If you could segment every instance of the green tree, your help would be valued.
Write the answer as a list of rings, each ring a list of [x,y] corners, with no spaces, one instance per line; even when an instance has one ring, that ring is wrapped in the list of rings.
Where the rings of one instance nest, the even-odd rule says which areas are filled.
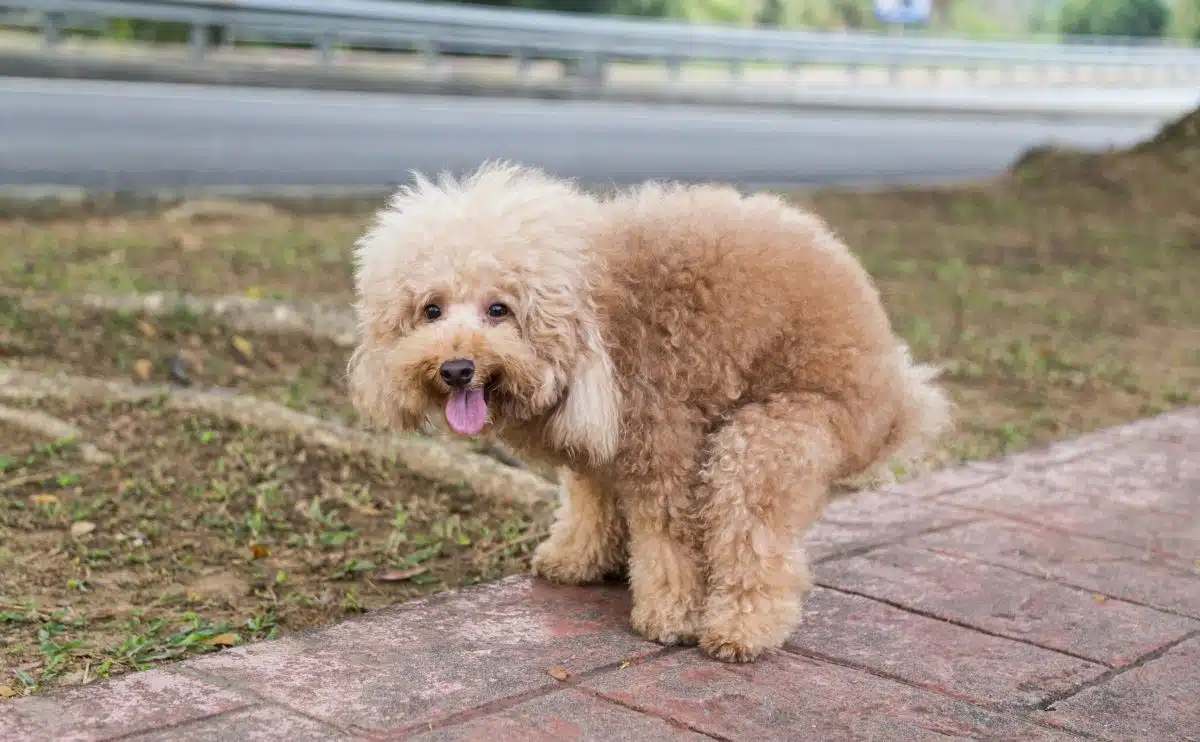
[[[1086,36],[1090,35],[1142,37],[1162,37],[1172,14],[1163,0],[1068,0],[1063,6],[1059,19],[1059,29],[1062,34]]]
[[[1171,21],[1169,29],[1169,35],[1176,38],[1200,44],[1200,0],[1176,0],[1171,10]]]

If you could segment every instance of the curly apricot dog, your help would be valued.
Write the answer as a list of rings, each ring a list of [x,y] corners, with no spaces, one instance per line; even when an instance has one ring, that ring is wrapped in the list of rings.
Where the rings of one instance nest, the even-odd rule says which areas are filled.
[[[422,178],[399,191],[358,243],[356,285],[361,340],[347,368],[352,400],[366,421],[405,430],[443,424],[462,436],[492,435],[525,457],[567,469],[565,493],[551,534],[534,555],[533,570],[548,580],[577,585],[627,570],[633,596],[632,625],[643,636],[665,644],[697,642],[711,657],[747,662],[782,643],[796,624],[809,579],[801,539],[826,504],[831,482],[875,468],[894,456],[922,452],[949,425],[950,405],[933,383],[935,370],[911,363],[906,347],[894,336],[877,291],[855,256],[816,218],[771,195],[744,196],[726,187],[648,184],[601,199],[537,170],[505,163],[487,163],[464,180]]]

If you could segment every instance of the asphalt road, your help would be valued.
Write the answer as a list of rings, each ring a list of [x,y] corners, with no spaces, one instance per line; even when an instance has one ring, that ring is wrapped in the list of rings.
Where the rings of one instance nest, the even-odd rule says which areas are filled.
[[[466,170],[487,158],[505,157],[594,183],[627,182],[652,177],[686,180],[718,180],[751,185],[809,185],[917,182],[985,176],[1000,171],[1028,146],[1052,141],[1090,149],[1127,144],[1152,134],[1158,122],[1045,121],[915,115],[768,111],[627,104],[440,97],[0,78],[0,185],[53,185],[95,188],[165,188],[211,186],[310,186],[381,187],[406,180],[408,171]]]

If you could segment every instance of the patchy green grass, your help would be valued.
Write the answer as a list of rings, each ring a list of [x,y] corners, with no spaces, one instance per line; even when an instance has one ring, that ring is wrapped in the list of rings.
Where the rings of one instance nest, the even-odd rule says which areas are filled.
[[[243,294],[276,298],[345,296],[351,284],[352,269],[348,258],[354,242],[369,221],[369,213],[350,216],[295,216],[283,213],[264,217],[178,221],[150,216],[29,222],[21,220],[0,221],[0,272],[7,288],[46,291],[88,291],[104,293],[136,293],[180,288],[198,294]]]
[[[89,441],[116,456],[110,464],[88,464],[73,446],[37,442],[6,448],[0,462],[0,687],[6,696],[130,671],[311,626],[447,588],[492,580],[521,571],[549,516],[549,508],[520,508],[483,502],[469,493],[407,475],[383,460],[339,454],[301,444],[289,436],[259,432],[215,419],[165,410],[154,403],[70,406],[40,403],[37,408],[81,426]]]
[[[38,406],[83,428],[91,442],[118,455],[113,464],[88,464],[75,449],[0,428],[0,697],[128,671],[336,620],[343,615],[522,570],[548,520],[549,509],[501,508],[391,469],[386,462],[337,454],[215,420],[142,405],[72,406]],[[1051,152],[1028,158],[1011,176],[977,186],[862,193],[821,192],[795,195],[823,215],[856,250],[878,281],[895,325],[920,357],[945,364],[945,383],[959,404],[960,431],[947,442],[947,460],[988,458],[1199,401],[1200,358],[1200,134],[1178,125],[1164,141],[1134,152],[1093,157]],[[24,310],[15,295],[170,290],[195,293],[350,299],[350,247],[370,214],[307,216],[278,214],[182,221],[153,216],[0,222],[0,270],[7,299],[0,298],[0,361],[12,367],[157,382],[233,388],[309,412],[352,420],[342,384],[347,350],[293,335],[235,334],[216,323],[183,313],[163,319],[53,307]]]

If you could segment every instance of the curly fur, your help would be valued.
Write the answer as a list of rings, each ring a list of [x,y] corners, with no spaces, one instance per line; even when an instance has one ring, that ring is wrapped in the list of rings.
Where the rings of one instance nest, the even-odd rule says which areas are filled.
[[[443,422],[448,389],[436,371],[446,359],[471,358],[491,393],[485,435],[496,436],[523,454],[569,470],[554,528],[535,554],[533,571],[550,580],[578,585],[626,571],[633,594],[632,625],[642,636],[665,643],[696,643],[717,659],[745,662],[782,643],[797,622],[809,578],[800,540],[824,508],[832,482],[876,468],[894,456],[917,457],[948,429],[951,409],[931,367],[915,364],[892,330],[876,288],[856,258],[820,219],[768,194],[744,195],[728,187],[650,183],[600,199],[537,170],[506,163],[487,163],[464,180],[421,178],[399,192],[358,244],[356,283],[361,339],[348,368],[353,402],[368,420],[406,430]],[[433,300],[451,309],[432,322],[420,313]],[[485,309],[498,300],[512,309],[505,319],[490,318]]]

